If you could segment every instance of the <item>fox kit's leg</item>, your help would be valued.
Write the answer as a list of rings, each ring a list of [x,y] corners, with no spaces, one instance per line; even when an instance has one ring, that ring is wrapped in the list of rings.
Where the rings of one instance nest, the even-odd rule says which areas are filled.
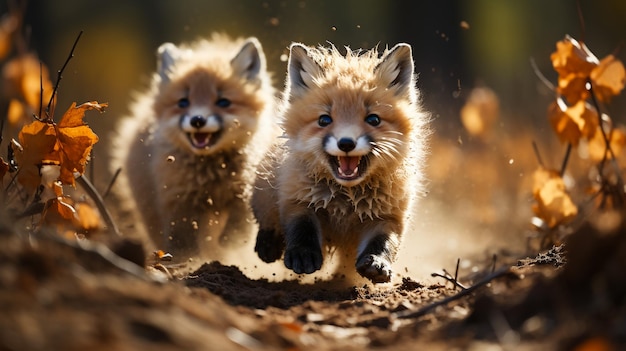
[[[364,277],[369,279],[375,283],[390,282],[392,272],[391,265],[395,260],[400,241],[400,237],[399,232],[391,229],[384,225],[376,228],[365,234],[362,238],[357,251],[356,270]]]
[[[319,220],[311,210],[305,208],[288,213],[282,212],[285,217],[284,225],[285,235],[285,249],[284,262],[285,266],[298,274],[306,273],[307,274],[313,273],[321,268],[323,259],[321,245],[321,230]]]
[[[252,232],[253,226],[252,224],[253,220],[249,212],[250,212],[246,202],[236,200],[229,206],[225,226],[220,235],[219,240],[220,245],[224,247],[231,247],[242,246],[249,237]]]

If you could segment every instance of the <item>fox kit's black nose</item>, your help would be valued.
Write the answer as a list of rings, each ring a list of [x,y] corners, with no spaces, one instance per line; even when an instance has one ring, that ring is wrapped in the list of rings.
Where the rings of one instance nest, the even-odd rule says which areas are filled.
[[[345,152],[349,152],[355,149],[356,145],[355,141],[353,139],[349,138],[341,138],[337,143],[338,148],[343,151]]]
[[[198,115],[191,117],[190,124],[195,128],[201,128],[206,125],[207,121],[207,120],[205,117]]]

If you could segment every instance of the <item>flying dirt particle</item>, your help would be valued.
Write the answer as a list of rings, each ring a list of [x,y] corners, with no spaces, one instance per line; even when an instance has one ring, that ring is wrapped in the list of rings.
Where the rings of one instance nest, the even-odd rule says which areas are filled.
[[[362,26],[357,24],[356,27],[358,29],[362,28],[360,27]]]
[[[269,19],[269,24],[272,26],[277,27],[279,24],[279,19],[277,17],[273,17]]]
[[[226,164],[224,163],[222,163],[221,166],[222,169],[225,169],[226,168]]]
[[[463,21],[460,22],[460,27],[465,30],[469,30],[470,28],[470,26],[468,22],[463,20]]]
[[[515,164],[514,163],[514,159],[511,159],[508,161],[509,165]]]
[[[198,222],[194,220],[194,221],[191,222],[192,226],[192,227],[194,230],[198,230]]]
[[[337,29],[337,27],[336,26],[332,26],[331,29],[332,31],[336,31]]]
[[[175,157],[172,155],[167,156],[167,159],[166,159],[168,163],[173,163],[175,161]]]
[[[213,200],[210,196],[207,200],[207,204],[210,206],[214,205],[213,204]]]
[[[288,59],[288,55],[286,54],[281,54],[280,57],[280,61],[282,62],[286,62]]]

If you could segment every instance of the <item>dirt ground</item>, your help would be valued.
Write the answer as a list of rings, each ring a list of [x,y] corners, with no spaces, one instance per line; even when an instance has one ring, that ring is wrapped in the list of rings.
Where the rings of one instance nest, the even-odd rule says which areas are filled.
[[[147,270],[133,263],[144,259],[140,245],[124,239],[103,242],[66,240],[53,233],[22,234],[4,222],[0,235],[0,305],[0,350],[311,350],[410,349],[451,350],[617,350],[626,345],[625,281],[623,271],[626,248],[626,232],[621,224],[600,232],[593,222],[582,225],[565,246],[557,246],[534,257],[517,259],[503,254],[495,261],[477,260],[473,269],[461,269],[455,284],[454,270],[441,272],[435,283],[424,283],[401,273],[393,284],[352,286],[339,279],[304,284],[294,280],[250,279],[235,266],[226,266],[218,262],[205,263],[196,269],[153,262]]]

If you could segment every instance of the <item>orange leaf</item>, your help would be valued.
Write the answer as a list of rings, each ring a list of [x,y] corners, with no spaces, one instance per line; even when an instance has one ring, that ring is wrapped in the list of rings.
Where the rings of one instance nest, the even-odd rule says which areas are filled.
[[[605,102],[609,102],[612,97],[618,95],[623,90],[626,76],[626,71],[621,61],[612,55],[609,55],[601,60],[598,66],[593,69],[590,74],[590,77],[593,83],[593,88],[598,100]]]
[[[598,65],[598,60],[586,46],[585,44],[576,40],[569,36],[567,36],[561,41],[556,43],[557,51],[551,54],[551,58],[554,69],[558,72],[560,76],[564,77],[572,73],[579,75],[588,76],[593,68]]]
[[[588,78],[591,72],[598,64],[598,60],[584,44],[566,35],[566,38],[556,43],[557,51],[551,54],[551,58],[554,69],[559,73],[557,92],[565,97],[569,103],[573,104],[580,100],[585,100],[590,95],[585,86]]]
[[[606,142],[600,128],[597,128],[597,130],[593,137],[589,139],[589,143],[588,146],[590,159],[596,162],[600,161],[604,158],[606,150]],[[626,144],[626,128],[620,126],[611,130],[607,135],[611,149],[613,152],[616,158],[620,156]]]
[[[16,30],[19,24],[18,14],[15,12],[9,15],[5,15],[0,22],[0,60],[6,57],[11,49],[12,43],[11,37]]]
[[[578,212],[576,205],[574,204],[566,190],[565,184],[558,172],[541,168],[533,173],[533,196],[537,203],[533,206],[533,210],[538,217],[544,220],[549,227],[553,228],[560,224],[564,223],[576,216]]]
[[[7,119],[10,125],[15,126],[20,125],[24,119],[26,115],[25,106],[17,99],[11,99],[9,105],[7,115]]]
[[[53,87],[49,77],[49,72],[45,65],[41,64],[38,58],[33,54],[26,54],[18,57],[6,63],[3,69],[3,75],[7,83],[5,86],[7,90],[6,93],[10,98],[19,98],[24,100],[30,109],[29,114],[38,114],[40,109],[40,100],[44,107],[48,102],[52,94]],[[41,88],[43,82],[43,97]]]
[[[598,127],[598,118],[597,111],[589,104],[584,101],[580,100],[572,107],[568,107],[563,100],[559,98],[549,106],[548,115],[551,124],[557,135],[562,142],[568,142],[575,146],[578,144],[581,138],[589,138],[593,137]]]
[[[499,101],[497,96],[491,89],[484,87],[477,87],[472,90],[467,101],[460,111],[461,120],[466,130],[472,135],[484,138],[488,136],[498,118],[499,112]]]
[[[18,136],[19,143],[13,140],[11,144],[19,170],[17,178],[19,183],[23,185],[27,190],[32,191],[36,190],[39,185],[41,180],[40,167],[44,164],[59,164],[59,160],[53,153],[54,147],[57,141],[56,133],[52,124],[45,123],[38,121],[35,121],[23,127]]]
[[[92,231],[100,229],[102,225],[101,219],[98,211],[86,203],[82,202],[75,205],[76,215],[72,223],[79,231],[84,232]]]
[[[86,110],[98,109],[101,113],[108,104],[99,104],[95,101],[77,106],[74,102],[63,116],[57,126],[58,141],[55,147],[55,151],[59,153],[61,168],[60,180],[65,184],[75,185],[74,171],[83,174],[90,153],[93,146],[98,140],[97,135],[82,121]]]

